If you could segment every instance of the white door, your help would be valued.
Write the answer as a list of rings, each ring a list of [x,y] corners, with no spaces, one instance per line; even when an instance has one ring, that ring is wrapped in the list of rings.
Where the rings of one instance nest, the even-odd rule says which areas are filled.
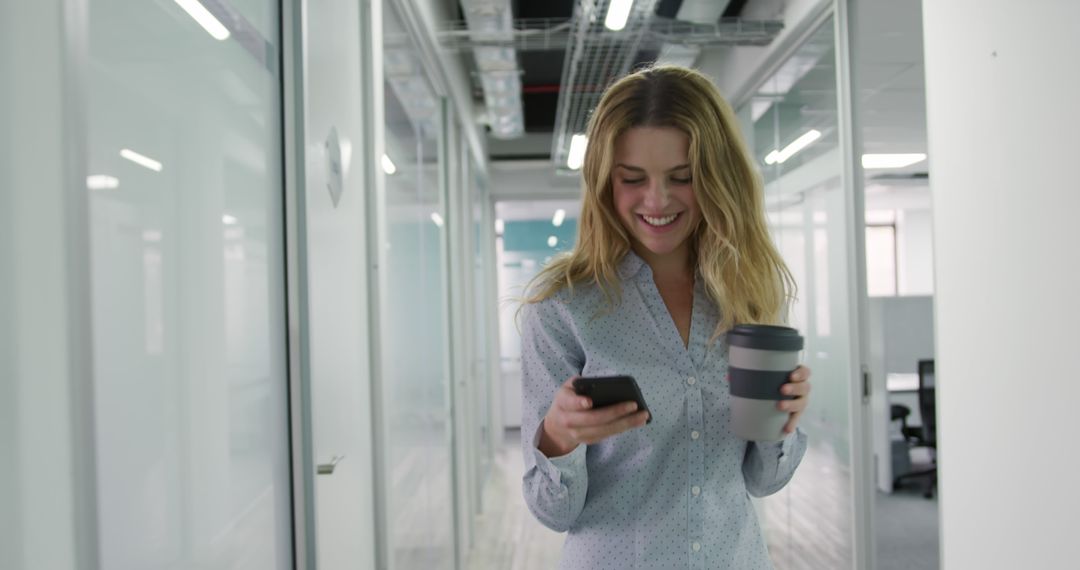
[[[361,80],[362,44],[360,4],[354,0],[329,0],[307,4],[303,28],[303,160],[305,172],[303,234],[306,239],[307,323],[308,370],[312,464],[306,477],[314,477],[314,520],[315,552],[318,570],[375,568],[373,497],[371,394],[366,238],[365,167],[362,150],[365,127],[361,118],[366,93]]]

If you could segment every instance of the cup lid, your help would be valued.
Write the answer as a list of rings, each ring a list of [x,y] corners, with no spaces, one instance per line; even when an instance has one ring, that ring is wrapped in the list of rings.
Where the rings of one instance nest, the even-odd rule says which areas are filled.
[[[765,350],[795,351],[802,350],[804,342],[803,338],[796,329],[782,326],[755,324],[739,324],[732,328],[727,334],[729,345],[747,348]]]

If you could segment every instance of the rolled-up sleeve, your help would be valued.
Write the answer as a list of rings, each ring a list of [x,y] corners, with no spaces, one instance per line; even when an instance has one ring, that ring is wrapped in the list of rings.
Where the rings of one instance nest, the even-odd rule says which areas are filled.
[[[805,454],[807,443],[807,435],[798,427],[795,432],[786,436],[780,442],[748,442],[742,466],[746,487],[750,495],[756,497],[764,497],[775,493],[784,487],[790,480]]]
[[[530,510],[539,521],[549,528],[561,532],[571,527],[583,509],[588,483],[586,464],[586,446],[582,445],[565,456],[549,458],[539,451],[538,447],[542,422],[557,391],[568,378],[581,372],[584,360],[584,354],[569,318],[556,297],[539,303],[526,305],[522,311],[522,437],[524,472],[522,486],[524,498]]]

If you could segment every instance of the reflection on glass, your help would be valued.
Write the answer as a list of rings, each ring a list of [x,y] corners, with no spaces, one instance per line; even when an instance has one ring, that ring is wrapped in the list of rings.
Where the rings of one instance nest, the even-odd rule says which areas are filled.
[[[97,1],[89,3],[88,139],[90,172],[105,173],[89,177],[97,475],[101,566],[113,570],[156,568],[283,569],[293,566],[286,400],[281,155],[280,76],[275,63],[269,67],[233,38],[216,42],[174,2]],[[245,0],[243,13],[257,13],[266,29],[277,30],[278,2]],[[259,39],[276,51],[277,34]],[[232,24],[243,28],[247,20],[238,13]]]
[[[387,226],[383,234],[389,243],[380,248],[386,274],[380,336],[383,359],[381,384],[385,395],[388,462],[385,474],[389,491],[389,538],[393,568],[404,569],[454,568],[452,469],[450,446],[448,347],[445,263],[445,214],[440,192],[439,107],[414,46],[403,29],[393,2],[383,2],[385,41],[385,156],[382,165],[385,176],[385,211],[379,216]]]
[[[800,289],[788,319],[807,337],[803,362],[813,370],[814,395],[800,425],[809,437],[809,450],[788,487],[759,503],[772,557],[777,568],[847,568],[853,565],[849,412],[850,357],[849,303],[846,248],[844,192],[841,183],[842,164],[838,147],[838,115],[833,23],[830,18],[755,94],[747,111],[753,123],[750,133],[751,145],[766,182],[766,205],[774,238]]]

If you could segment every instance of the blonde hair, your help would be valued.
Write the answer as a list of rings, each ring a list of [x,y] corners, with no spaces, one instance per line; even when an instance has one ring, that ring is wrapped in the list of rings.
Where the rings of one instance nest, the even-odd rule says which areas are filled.
[[[612,310],[621,298],[617,266],[631,249],[630,238],[614,210],[611,180],[616,139],[627,130],[636,127],[674,127],[689,137],[689,157],[694,195],[704,219],[692,234],[691,253],[711,300],[719,307],[721,317],[713,339],[740,323],[780,324],[785,320],[788,302],[794,297],[796,287],[793,278],[771,240],[765,218],[762,183],[737,126],[734,112],[709,79],[695,70],[667,65],[642,69],[619,80],[607,89],[589,121],[588,144],[582,169],[584,190],[576,244],[571,251],[554,258],[526,287],[525,303],[537,303],[578,284],[595,284],[603,291]]]

